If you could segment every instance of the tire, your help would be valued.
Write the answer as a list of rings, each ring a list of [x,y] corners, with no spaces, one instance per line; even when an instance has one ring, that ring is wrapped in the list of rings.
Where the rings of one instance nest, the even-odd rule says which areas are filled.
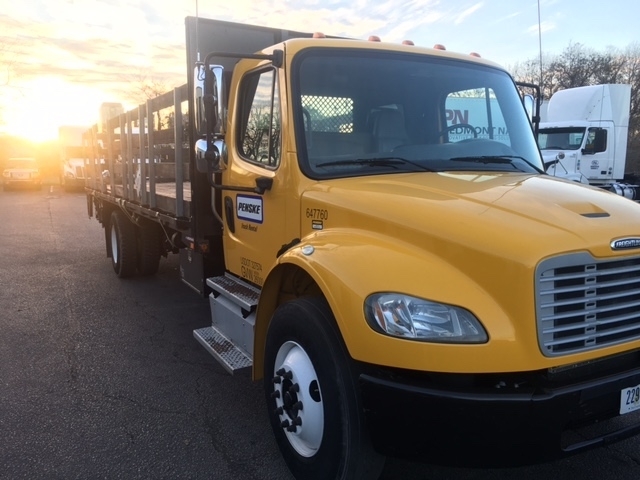
[[[384,457],[375,452],[365,431],[354,363],[349,356],[340,335],[329,307],[324,299],[316,297],[305,297],[284,304],[277,309],[267,332],[264,372],[264,387],[270,421],[277,443],[290,470],[297,479],[314,480],[372,480],[378,478],[384,464]]]
[[[156,274],[158,270],[162,246],[161,241],[160,230],[156,224],[150,223],[137,227],[138,247],[138,261],[137,268],[140,275],[147,276]]]
[[[114,271],[119,278],[128,278],[135,274],[137,267],[137,245],[135,231],[135,226],[121,211],[115,210],[111,213],[110,232],[110,239],[112,264]]]

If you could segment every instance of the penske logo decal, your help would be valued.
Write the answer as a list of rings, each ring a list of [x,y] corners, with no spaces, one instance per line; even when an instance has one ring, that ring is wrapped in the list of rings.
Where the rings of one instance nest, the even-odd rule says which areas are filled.
[[[640,248],[640,237],[631,237],[627,238],[617,239],[611,242],[611,248],[614,250],[620,250]]]
[[[238,219],[261,224],[263,223],[263,201],[261,196],[236,195],[236,211]]]

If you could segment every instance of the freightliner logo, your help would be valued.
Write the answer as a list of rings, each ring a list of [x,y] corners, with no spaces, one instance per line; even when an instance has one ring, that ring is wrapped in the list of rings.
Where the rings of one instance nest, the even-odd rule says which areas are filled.
[[[640,248],[640,238],[636,237],[631,237],[629,238],[625,238],[613,240],[611,243],[611,248],[614,250],[620,250]]]

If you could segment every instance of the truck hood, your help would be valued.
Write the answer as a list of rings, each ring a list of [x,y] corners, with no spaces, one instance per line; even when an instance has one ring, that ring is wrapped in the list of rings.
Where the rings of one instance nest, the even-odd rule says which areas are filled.
[[[611,250],[610,243],[615,238],[640,235],[640,205],[603,190],[544,175],[485,172],[479,173],[443,173],[411,173],[336,180],[318,186],[305,193],[304,197],[315,204],[314,199],[329,210],[329,218],[349,225],[338,225],[377,232],[393,232],[393,236],[421,247],[430,246],[451,255],[453,263],[460,250],[472,250],[533,266],[541,259],[562,252],[587,251],[597,258],[621,254]],[[331,221],[326,223],[329,228],[335,224]]]

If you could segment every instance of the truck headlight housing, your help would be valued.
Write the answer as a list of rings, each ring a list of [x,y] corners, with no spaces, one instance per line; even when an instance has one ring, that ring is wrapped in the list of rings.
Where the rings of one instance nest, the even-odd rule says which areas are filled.
[[[397,293],[378,293],[369,296],[365,301],[365,317],[368,323],[374,330],[391,336],[427,342],[473,344],[484,343],[488,342],[488,336],[478,319],[470,312],[462,308]]]

